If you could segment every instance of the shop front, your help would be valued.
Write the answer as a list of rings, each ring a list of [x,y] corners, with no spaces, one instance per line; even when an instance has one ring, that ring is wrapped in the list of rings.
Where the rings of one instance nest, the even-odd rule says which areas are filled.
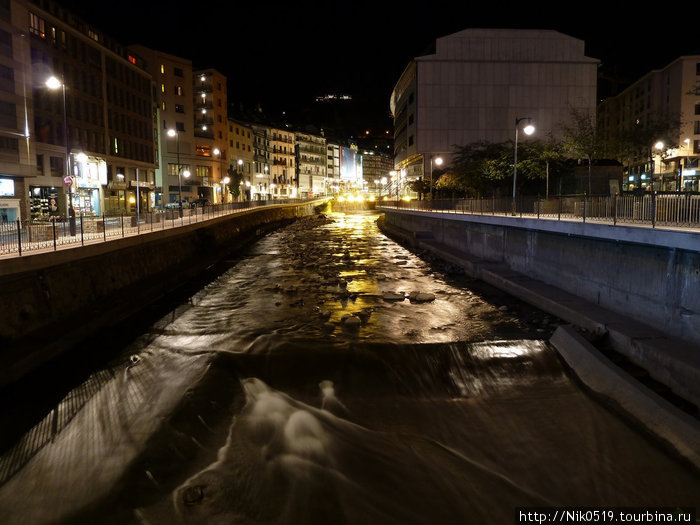
[[[17,195],[15,182],[13,179],[0,177],[0,223],[14,222],[14,221],[22,219],[20,211],[20,197]]]
[[[29,199],[30,219],[40,221],[49,220],[66,214],[66,210],[61,205],[61,200],[59,197],[59,188],[52,186],[29,186]]]
[[[75,182],[73,189],[72,201],[76,214],[92,216],[99,216],[103,213],[104,207],[102,203],[102,186],[107,186],[107,167],[104,160],[96,157],[89,157],[83,154],[78,154],[74,166]]]

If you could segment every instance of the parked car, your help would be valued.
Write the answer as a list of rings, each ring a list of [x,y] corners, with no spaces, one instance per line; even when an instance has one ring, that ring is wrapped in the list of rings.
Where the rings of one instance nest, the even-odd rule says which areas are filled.
[[[186,201],[182,201],[177,200],[173,202],[169,202],[164,205],[165,209],[179,209],[180,207],[180,203],[182,202],[182,208],[189,208],[191,204]]]
[[[198,198],[191,203],[191,207],[194,208],[212,205],[208,198]]]

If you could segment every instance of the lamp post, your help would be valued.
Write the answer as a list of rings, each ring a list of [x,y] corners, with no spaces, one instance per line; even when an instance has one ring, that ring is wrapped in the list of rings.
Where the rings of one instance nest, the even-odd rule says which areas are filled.
[[[75,211],[73,207],[72,194],[72,178],[70,158],[70,143],[68,133],[66,89],[65,82],[60,80],[56,76],[52,76],[46,80],[45,85],[50,89],[55,90],[61,88],[62,90],[63,113],[64,135],[66,154],[65,163],[66,161],[66,175],[67,179],[70,183],[70,185],[67,184],[69,193],[69,207],[68,211],[70,236],[76,236],[76,228]]]
[[[180,157],[180,146],[179,133],[174,129],[169,129],[167,133],[169,137],[176,137],[177,149],[177,168],[178,184],[179,214],[180,219],[183,217],[182,196],[181,172]]]
[[[662,170],[661,154],[665,144],[661,140],[655,143],[654,147],[658,152],[659,159],[658,164],[659,177],[663,182],[661,168]],[[656,167],[652,164],[651,175],[651,188],[652,194],[654,191],[654,172],[656,171]]]
[[[690,153],[690,139],[686,138],[684,141],[686,145],[686,156],[684,169],[681,170],[679,181],[678,191],[684,191],[684,183],[683,179],[684,175],[684,171],[689,171],[689,167],[690,159],[689,161]]]
[[[521,121],[525,120],[529,123],[531,119],[530,117],[516,117],[515,122],[515,130],[514,153],[513,183],[512,196],[513,201],[512,204],[512,212],[515,216],[516,208],[517,161],[518,137],[519,125]],[[528,136],[535,132],[535,127],[528,123],[523,130]]]
[[[217,155],[219,158],[220,175],[220,179],[222,182],[224,178],[223,169],[223,153],[220,149],[216,148],[213,151],[214,155]],[[222,192],[222,203],[224,199],[224,194]]]
[[[431,156],[430,161],[430,194],[431,202],[433,199],[433,164],[440,166],[443,164],[443,160],[441,156],[434,157],[436,156]]]
[[[248,189],[250,186],[249,181],[245,181],[245,185],[243,178],[243,160],[239,158],[236,163],[237,167],[237,173],[240,177],[241,183],[245,189],[241,193],[240,197],[241,201],[245,200],[249,200]]]

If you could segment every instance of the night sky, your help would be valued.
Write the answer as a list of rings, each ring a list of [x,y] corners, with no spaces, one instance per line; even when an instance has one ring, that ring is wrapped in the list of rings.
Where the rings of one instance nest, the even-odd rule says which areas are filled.
[[[614,1],[577,2],[573,1],[504,3],[484,0],[481,5],[475,3],[433,0],[416,10],[413,3],[294,0],[282,3],[275,2],[210,0],[206,2],[189,2],[126,0],[111,4],[82,0],[64,0],[59,3],[79,14],[84,19],[124,44],[137,43],[191,59],[195,68],[214,67],[227,76],[230,100],[275,111],[311,104],[316,96],[331,91],[351,94],[372,126],[389,122],[389,98],[395,83],[410,59],[421,54],[432,46],[435,39],[468,28],[511,28],[552,29],[586,41],[586,55],[602,60],[601,71],[606,77],[620,78],[622,87],[649,71],[663,66],[681,55],[700,54],[700,41],[697,37],[690,4],[649,11],[636,4],[628,8],[628,13],[620,14]],[[610,87],[604,84],[601,96],[608,94]],[[312,68],[320,68],[321,74],[311,72]]]

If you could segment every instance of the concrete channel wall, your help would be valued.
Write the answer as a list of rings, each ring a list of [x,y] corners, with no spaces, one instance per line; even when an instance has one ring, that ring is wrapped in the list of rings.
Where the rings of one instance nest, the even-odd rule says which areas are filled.
[[[0,260],[0,351],[4,363],[0,370],[0,385],[11,383],[74,346],[83,339],[101,330],[108,339],[111,330],[119,330],[119,322],[136,313],[138,309],[199,274],[211,265],[270,229],[300,217],[312,215],[324,201],[256,208],[175,229],[158,231],[87,246]]]
[[[501,264],[514,271],[558,288],[592,303],[623,315],[690,343],[700,352],[700,233],[682,232],[644,228],[558,221],[526,220],[515,218],[414,212],[384,208],[386,224],[412,233],[417,239],[430,238],[443,247],[457,250],[481,261]]]

